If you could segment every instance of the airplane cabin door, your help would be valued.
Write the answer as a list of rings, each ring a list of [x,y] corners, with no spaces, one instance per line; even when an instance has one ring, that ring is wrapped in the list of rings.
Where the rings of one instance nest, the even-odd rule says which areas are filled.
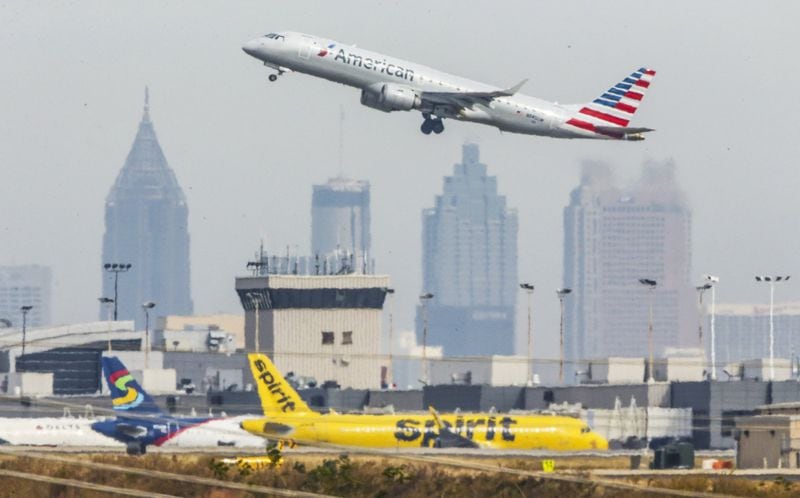
[[[308,60],[311,54],[312,48],[313,47],[309,44],[304,43],[299,47],[298,52],[298,56],[299,58],[304,60]]]

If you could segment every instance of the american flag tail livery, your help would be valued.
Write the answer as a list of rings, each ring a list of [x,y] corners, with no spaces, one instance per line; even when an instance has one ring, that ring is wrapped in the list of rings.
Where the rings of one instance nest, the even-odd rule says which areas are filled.
[[[636,128],[628,127],[630,120],[640,105],[656,73],[654,69],[640,68],[607,90],[601,95],[590,103],[580,106],[576,106],[577,113],[565,122],[567,126],[580,131],[588,135],[599,135],[605,138],[631,140],[644,140],[642,133],[654,130],[647,128]]]

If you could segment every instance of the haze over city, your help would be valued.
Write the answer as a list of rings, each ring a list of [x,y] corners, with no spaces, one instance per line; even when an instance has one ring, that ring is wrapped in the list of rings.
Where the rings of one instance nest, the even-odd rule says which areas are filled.
[[[396,294],[396,323],[410,330],[421,285],[421,210],[432,206],[466,141],[480,144],[481,160],[498,179],[498,190],[519,213],[519,279],[536,284],[536,337],[544,356],[556,356],[559,309],[554,290],[562,284],[563,210],[580,178],[580,164],[587,159],[609,163],[623,183],[635,181],[644,162],[675,160],[678,182],[692,206],[692,275],[711,273],[721,276],[717,299],[724,302],[767,302],[766,289],[753,283],[754,273],[793,274],[800,240],[793,215],[800,178],[795,163],[799,151],[792,124],[800,106],[795,95],[800,76],[792,51],[800,42],[794,23],[800,8],[787,2],[768,8],[744,2],[671,2],[658,10],[640,2],[550,4],[523,2],[475,5],[450,2],[369,3],[355,7],[319,2],[270,3],[248,2],[199,7],[194,3],[79,2],[69,6],[37,1],[0,4],[0,107],[5,112],[0,129],[0,264],[44,264],[54,268],[53,322],[66,323],[96,319],[101,288],[101,250],[104,201],[127,155],[141,117],[145,85],[151,86],[150,111],[162,148],[187,197],[195,313],[242,310],[232,285],[262,240],[269,252],[310,252],[311,185],[341,174],[371,181],[373,254],[379,272],[391,275]],[[656,128],[643,143],[564,141],[499,133],[496,129],[449,121],[444,135],[422,136],[418,113],[383,114],[360,106],[358,91],[295,73],[269,83],[266,69],[241,52],[242,42],[271,31],[287,29],[314,33],[504,87],[530,77],[522,92],[558,102],[586,102],[639,66],[655,67],[659,73],[632,124]],[[791,284],[779,290],[778,300],[795,300],[799,292]],[[344,144],[340,170],[340,125]]]

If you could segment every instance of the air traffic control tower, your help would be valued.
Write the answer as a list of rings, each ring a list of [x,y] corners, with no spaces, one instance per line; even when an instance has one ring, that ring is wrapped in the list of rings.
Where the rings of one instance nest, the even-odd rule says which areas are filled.
[[[390,282],[389,276],[350,273],[326,275],[270,274],[236,278],[236,290],[245,312],[245,344],[248,352],[260,351],[269,355],[284,374],[291,372],[298,376],[314,377],[320,385],[327,380],[335,380],[343,387],[380,389],[382,368],[387,364],[381,353],[382,309]]]

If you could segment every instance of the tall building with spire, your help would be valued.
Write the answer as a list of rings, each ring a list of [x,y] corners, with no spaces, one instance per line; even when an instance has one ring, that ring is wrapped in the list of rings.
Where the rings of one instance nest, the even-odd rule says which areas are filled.
[[[420,344],[427,321],[427,344],[442,345],[446,356],[509,354],[514,353],[514,325],[517,284],[517,245],[518,217],[516,209],[507,208],[505,196],[497,194],[497,177],[487,175],[487,166],[479,161],[479,146],[469,143],[464,145],[462,163],[454,165],[453,175],[444,178],[444,192],[436,197],[435,207],[423,210],[423,294],[430,293],[434,296],[418,307],[416,326]]]
[[[329,179],[327,183],[313,186],[312,207],[312,232],[311,237],[312,253],[326,259],[336,258],[338,262],[345,261],[345,266],[349,266],[353,272],[367,273],[371,270],[370,197],[370,182],[339,177]]]
[[[618,187],[608,165],[600,163],[585,163],[580,184],[572,191],[569,204],[564,210],[564,286],[574,290],[566,299],[565,354],[569,371],[585,370],[586,360],[603,359],[611,356],[648,358],[649,354],[648,339],[649,309],[652,298],[653,312],[653,346],[656,359],[663,358],[667,348],[698,348],[700,344],[697,338],[695,292],[691,282],[691,211],[675,177],[675,164],[670,161],[662,163],[651,162],[644,165],[641,180],[633,186]],[[656,280],[656,287],[651,291],[640,279]],[[574,382],[574,375],[565,375],[566,382]]]
[[[149,94],[146,88],[144,113],[132,146],[124,165],[106,199],[102,264],[131,264],[131,269],[118,275],[117,307],[119,320],[135,320],[138,327],[144,326],[143,302],[150,301],[157,304],[151,315],[188,315],[193,311],[190,287],[190,264],[188,222],[188,210],[184,194],[160,147],[149,113]],[[115,274],[106,270],[101,265],[104,297],[115,298]],[[106,309],[101,306],[100,319],[106,319]]]

